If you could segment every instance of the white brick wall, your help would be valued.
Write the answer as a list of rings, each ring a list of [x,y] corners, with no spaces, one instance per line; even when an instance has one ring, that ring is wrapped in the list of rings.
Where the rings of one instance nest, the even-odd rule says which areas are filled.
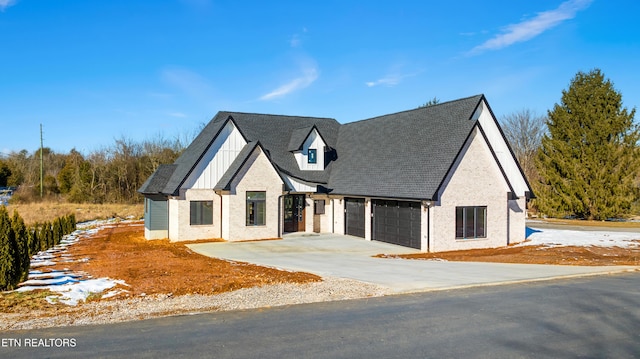
[[[328,196],[324,195],[313,195],[314,200],[325,200],[325,213],[322,215],[320,215],[320,233],[332,233],[333,225],[332,221],[333,219],[333,215],[332,200]],[[313,204],[309,210],[312,214],[314,210]]]
[[[510,244],[522,242],[527,238],[525,238],[526,224],[526,199],[522,197],[517,200],[513,200],[509,201],[509,224],[510,228],[509,237],[509,242]]]
[[[433,252],[479,248],[489,248],[507,245],[507,219],[508,205],[507,194],[509,190],[507,183],[494,159],[486,142],[477,128],[462,152],[462,157],[454,167],[452,173],[439,197],[439,201],[431,210],[433,226],[429,249]],[[487,206],[487,237],[480,239],[455,239],[455,212],[456,206]],[[524,223],[524,213],[513,213],[512,221],[519,222],[518,216],[522,216],[522,223]],[[517,229],[513,228],[513,236]]]
[[[262,150],[257,148],[231,184],[231,194],[225,195],[228,200],[229,226],[228,230],[229,235],[223,238],[229,241],[278,238],[278,206],[279,198],[283,192],[283,182]],[[266,191],[266,217],[264,226],[246,226],[246,195],[247,191]]]
[[[221,206],[220,197],[211,189],[189,189],[184,192],[184,199],[180,200],[174,199],[169,201],[169,211],[170,215],[169,220],[169,239],[172,241],[178,241],[208,239],[221,238],[221,215],[220,210]],[[190,225],[190,201],[213,201],[213,225]]]

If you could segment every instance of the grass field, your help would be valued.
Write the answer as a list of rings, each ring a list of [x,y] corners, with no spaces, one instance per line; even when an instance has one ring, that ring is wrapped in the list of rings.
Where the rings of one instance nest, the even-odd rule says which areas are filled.
[[[36,223],[41,223],[45,221],[51,221],[58,217],[73,213],[76,217],[77,222],[80,222],[97,219],[105,219],[114,217],[142,219],[144,212],[143,203],[137,204],[81,204],[50,202],[42,202],[40,203],[18,204],[10,204],[7,208],[11,216],[16,209],[27,225],[32,225]]]

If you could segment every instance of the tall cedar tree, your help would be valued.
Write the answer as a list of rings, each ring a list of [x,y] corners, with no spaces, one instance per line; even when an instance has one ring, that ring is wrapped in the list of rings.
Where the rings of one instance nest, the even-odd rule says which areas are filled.
[[[541,212],[551,216],[574,215],[580,218],[600,220],[624,215],[629,213],[631,206],[638,194],[634,182],[640,163],[638,144],[640,129],[634,122],[635,108],[630,111],[622,107],[622,95],[615,90],[611,81],[605,77],[598,68],[586,73],[578,72],[571,82],[568,90],[563,90],[560,104],[555,104],[553,110],[549,111],[547,120],[548,132],[542,139],[537,162],[542,181],[537,191],[538,198],[537,203]]]
[[[30,260],[29,237],[28,230],[22,218],[16,210],[14,210],[12,221],[12,227],[14,231],[15,239],[17,245],[16,262],[19,267],[20,276],[18,280],[19,282],[27,279],[30,265]]]
[[[6,290],[13,289],[15,282],[16,273],[15,262],[14,232],[11,223],[6,207],[0,205],[0,290]]]

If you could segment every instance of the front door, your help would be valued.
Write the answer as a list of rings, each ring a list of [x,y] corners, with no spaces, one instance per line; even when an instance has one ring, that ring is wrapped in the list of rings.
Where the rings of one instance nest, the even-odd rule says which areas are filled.
[[[284,196],[284,232],[294,232],[305,231],[305,195],[303,194],[301,195],[288,195]]]

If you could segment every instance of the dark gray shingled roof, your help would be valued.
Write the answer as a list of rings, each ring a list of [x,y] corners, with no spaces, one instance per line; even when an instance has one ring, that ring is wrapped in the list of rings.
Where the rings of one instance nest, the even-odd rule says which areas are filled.
[[[340,125],[335,119],[243,113],[221,111],[214,117],[174,163],[174,170],[169,177],[163,172],[156,171],[138,191],[148,195],[153,194],[178,195],[180,186],[186,179],[228,121],[232,120],[249,143],[259,141],[274,165],[283,173],[304,181],[325,184],[329,181],[330,166],[324,171],[304,171],[300,170],[294,157],[288,148],[293,132],[299,137],[300,129],[308,129],[307,136],[311,129],[315,126],[329,147],[334,147],[337,141]]]
[[[179,193],[179,188],[205,153],[226,123],[226,121],[215,122],[211,121],[184,151],[180,157],[174,162],[173,166],[175,166],[174,170],[169,177],[163,176],[156,178],[159,175],[160,167],[138,191],[143,194],[160,194],[177,196]],[[148,186],[153,182],[154,186]]]
[[[225,173],[220,179],[214,188],[214,190],[229,190],[230,183],[245,163],[249,158],[255,149],[259,144],[256,140],[255,142],[251,142],[244,146],[242,150],[238,154],[236,158]]]
[[[338,159],[333,165],[329,186],[330,192],[336,194],[394,198],[419,199],[435,199],[438,189],[477,122],[470,119],[483,97],[479,95],[472,97],[346,124],[341,127],[337,148]]]
[[[282,173],[304,181],[321,184],[331,193],[345,195],[413,199],[435,199],[440,186],[477,122],[471,118],[484,96],[477,95],[472,97],[341,125],[335,119],[227,112],[219,112],[177,160],[173,165],[161,166],[138,191],[144,194],[177,195],[182,184],[227,122],[232,120],[249,143],[216,186],[226,188],[229,182],[259,142],[276,168]],[[324,171],[304,171],[300,170],[292,152],[297,150],[315,126],[328,147],[336,149],[337,159],[329,164]]]
[[[289,149],[292,136],[301,137],[302,129],[309,129],[309,133],[314,125],[328,146],[334,148],[337,142],[340,125],[335,119],[291,116],[222,112],[213,119],[214,123],[222,118],[231,117],[244,137],[250,142],[259,141],[273,162],[281,172],[298,179],[309,182],[325,184],[329,182],[330,168],[323,171],[301,171],[294,156]],[[306,137],[300,140],[301,144]]]
[[[145,189],[145,193],[153,194],[157,194],[162,193],[167,183],[173,174],[178,165],[172,164],[164,164],[159,166],[155,173],[147,179],[147,181],[142,185],[141,189]]]
[[[299,128],[292,131],[288,147],[288,151],[292,152],[301,150],[304,142],[307,138],[313,129],[314,125],[309,127]]]
[[[264,150],[259,141],[249,143],[241,150],[236,158],[225,173],[220,179],[214,188],[214,190],[230,190],[230,185],[233,180],[256,149],[257,148]],[[267,155],[267,158],[271,161],[271,160]],[[275,166],[276,165],[271,162]]]

